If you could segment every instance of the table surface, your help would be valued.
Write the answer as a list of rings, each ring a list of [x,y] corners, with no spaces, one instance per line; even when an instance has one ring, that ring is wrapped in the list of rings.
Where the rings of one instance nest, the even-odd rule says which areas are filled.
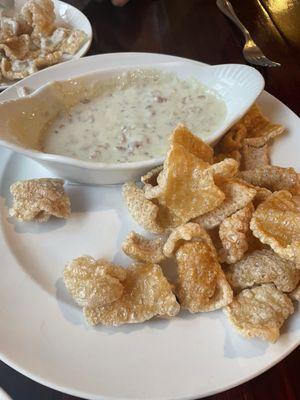
[[[82,10],[92,23],[94,39],[89,54],[133,51],[138,52],[153,52],[171,54],[201,61],[211,64],[234,63],[246,63],[242,55],[243,37],[239,31],[217,8],[214,0],[131,0],[123,9],[112,6],[109,0],[96,1],[82,0],[68,1]],[[231,0],[238,15],[250,31],[254,39],[268,57],[282,64],[280,68],[273,69],[259,68],[266,81],[266,90],[273,94],[299,115],[300,107],[300,0]],[[241,400],[296,400],[300,398],[300,382],[299,377],[300,347],[287,358],[267,372],[245,384],[210,398],[212,400]],[[16,400],[67,400],[75,399],[74,397],[60,393],[36,383],[13,370],[0,362],[0,385]]]

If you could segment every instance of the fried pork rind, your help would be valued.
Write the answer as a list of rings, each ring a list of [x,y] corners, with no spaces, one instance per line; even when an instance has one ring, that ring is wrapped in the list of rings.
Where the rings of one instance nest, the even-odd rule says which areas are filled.
[[[11,61],[5,58],[1,58],[1,72],[4,78],[10,80],[22,79],[33,73],[37,71],[36,65],[34,61],[30,60],[26,60],[22,61],[17,60]]]
[[[212,210],[218,206],[224,199],[224,194],[216,185],[214,181],[215,176],[219,177],[223,173],[225,176],[234,170],[233,163],[237,164],[234,160],[226,161],[211,166],[193,155],[182,146],[174,143],[167,155],[164,165],[163,171],[157,177],[158,185],[144,192],[147,198],[156,198],[159,203],[169,209],[171,213],[176,215],[183,223],[189,220]]]
[[[292,168],[286,168],[275,166],[265,166],[246,171],[242,171],[239,175],[242,179],[255,186],[263,187],[268,189],[272,191],[276,191],[285,189],[291,192],[296,194],[298,190],[299,181],[297,172]]]
[[[214,163],[213,162],[213,149],[198,137],[192,133],[182,124],[178,124],[172,134],[170,138],[171,145],[172,144],[176,143],[183,146],[184,148],[197,157],[210,164]]]
[[[91,257],[87,256],[83,256],[75,259],[66,266],[63,273],[63,278],[67,289],[77,304],[82,307],[88,307],[103,306],[112,303],[122,296],[124,288],[122,284],[126,277],[126,270],[116,265],[101,259],[97,261]]]
[[[35,63],[38,68],[44,68],[44,67],[53,65],[59,63],[62,59],[62,57],[63,55],[61,51],[55,51],[55,52],[47,54],[40,53],[37,58],[34,59]]]
[[[214,162],[217,163],[224,160],[224,159],[228,158],[236,160],[238,163],[239,165],[241,162],[241,154],[238,150],[234,150],[234,151],[226,153],[220,153],[214,156]]]
[[[110,304],[105,306],[89,307],[84,307],[84,314],[88,323],[91,325],[103,324],[109,326],[116,326],[128,323],[140,323],[150,319],[156,316],[169,317],[175,316],[179,312],[180,308],[172,291],[171,286],[163,274],[159,265],[153,264],[136,264],[127,269],[127,277],[123,282],[124,290],[123,295],[117,300]]]
[[[70,215],[70,201],[68,196],[65,192],[63,187],[64,181],[60,179],[41,178],[24,181],[18,181],[10,186],[10,190],[13,196],[13,206],[9,211],[10,215],[15,217],[19,220],[25,222],[30,221],[47,222],[52,215],[58,218],[62,218],[67,219]]]
[[[256,194],[253,200],[253,204],[255,208],[260,204],[266,200],[272,193],[270,190],[262,187],[256,186],[256,188],[255,186]]]
[[[213,210],[195,219],[194,218],[194,222],[201,224],[205,229],[212,229],[219,225],[223,220],[231,215],[251,202],[256,194],[256,189],[239,179],[225,179],[220,186],[220,188],[225,195],[225,200],[217,207]]]
[[[52,34],[55,29],[55,18],[54,5],[52,0],[28,0],[24,5],[21,10],[20,14],[19,19],[25,21],[29,25],[33,27],[33,35],[40,36],[48,36]]]
[[[250,229],[250,222],[254,208],[251,202],[249,205],[240,210],[228,217],[223,220],[220,225],[219,232],[219,236],[223,247],[220,251],[219,255],[220,254],[222,261],[228,264],[232,264],[242,259],[244,254],[248,249],[248,236]]]
[[[294,291],[289,294],[292,299],[297,301],[300,302],[300,284]]]
[[[197,241],[202,241],[210,246],[214,246],[213,245],[209,236],[205,230],[199,224],[190,222],[183,225],[179,226],[172,230],[172,231],[164,245],[163,250],[166,257],[172,257],[176,252],[179,247],[186,242]]]
[[[25,34],[24,35],[12,37],[8,38],[5,42],[0,43],[0,50],[2,49],[4,52],[6,57],[10,59],[11,60],[20,60],[24,59],[29,52],[30,50],[30,39],[29,35]]]
[[[35,40],[36,45],[46,52],[53,52],[57,50],[60,50],[60,46],[62,45],[63,41],[69,37],[71,33],[71,30],[63,27],[58,27],[52,34],[51,36],[34,38],[36,39]]]
[[[10,17],[2,16],[0,16],[0,42],[2,43],[8,39],[9,38],[17,36],[19,33],[20,27],[18,21]]]
[[[144,188],[146,191],[149,187],[149,189],[155,186],[157,186],[157,178],[160,173],[163,170],[163,166],[159,166],[155,168],[154,168],[148,172],[148,173],[141,177],[141,181],[144,185]]]
[[[87,35],[83,31],[79,30],[72,30],[70,34],[61,44],[59,48],[60,51],[67,54],[73,55],[79,50],[86,40],[87,39]]]
[[[195,241],[182,244],[176,252],[176,259],[178,266],[177,295],[180,303],[183,308],[188,309],[191,313],[212,311],[228,305],[232,301],[233,295],[232,290],[229,285],[218,261],[216,252],[212,244],[202,241]]]
[[[300,271],[293,262],[283,259],[277,255],[272,250],[266,249],[258,250],[248,254],[245,258],[233,265],[229,266],[226,270],[226,278],[233,289],[237,291],[254,286],[255,285],[267,283],[273,283],[281,292],[289,292],[293,291],[299,282],[300,276]]]
[[[242,149],[243,159],[243,170],[252,170],[258,168],[263,167],[270,164],[269,153],[269,148],[268,144],[266,144],[260,147],[255,147],[250,145],[244,144]]]
[[[148,263],[159,263],[165,259],[165,256],[163,252],[163,246],[164,242],[162,238],[148,239],[134,232],[130,232],[123,242],[122,245],[122,249],[126,255],[137,261]]]
[[[287,295],[281,292],[272,284],[266,284],[250,289],[245,289],[234,298],[231,304],[224,309],[231,323],[234,327],[242,336],[250,338],[257,337],[270,342],[276,342],[280,335],[280,329],[284,322],[294,311],[293,304]]]
[[[137,187],[134,182],[130,182],[123,185],[123,198],[129,212],[135,221],[140,225],[146,230],[152,233],[160,234],[164,232],[164,228],[160,225],[158,221],[159,217],[159,207],[150,200],[145,197],[143,190]]]
[[[267,244],[282,258],[293,261],[300,266],[300,215],[299,206],[296,201],[294,201],[292,194],[286,190],[282,190],[272,194],[262,203],[258,206],[251,219],[250,226],[254,236],[258,238],[262,243]]]

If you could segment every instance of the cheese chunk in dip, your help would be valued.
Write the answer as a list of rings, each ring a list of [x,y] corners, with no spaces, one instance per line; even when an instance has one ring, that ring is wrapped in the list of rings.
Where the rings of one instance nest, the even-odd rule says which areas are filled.
[[[195,79],[185,80],[179,79],[175,73],[150,70],[137,70],[117,75],[100,85],[96,95],[92,98],[87,98],[66,112],[61,113],[47,130],[42,148],[44,152],[68,156],[83,160],[110,163],[128,162],[139,161],[164,156],[168,147],[168,137],[179,122],[183,123],[194,133],[205,139],[219,126],[226,114],[226,105],[216,94],[205,87]]]

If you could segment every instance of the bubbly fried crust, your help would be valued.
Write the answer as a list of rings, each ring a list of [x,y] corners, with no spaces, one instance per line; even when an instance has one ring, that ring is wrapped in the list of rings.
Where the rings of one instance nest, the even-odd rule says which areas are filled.
[[[130,182],[123,185],[123,198],[129,212],[136,222],[144,228],[150,232],[158,234],[163,233],[164,231],[163,227],[159,225],[158,219],[159,213],[159,207],[150,200],[145,197],[143,190],[137,187],[134,182]]]
[[[225,306],[232,301],[233,293],[218,262],[216,252],[212,245],[202,242],[195,242],[183,243],[176,252],[176,259],[178,266],[177,295],[180,303],[183,308],[188,309],[191,313],[212,311]]]
[[[87,38],[86,33],[80,30],[72,30],[70,34],[61,44],[59,48],[60,51],[67,54],[74,55],[80,48],[83,45]]]
[[[296,268],[295,264],[290,261],[282,259],[271,250],[267,249],[254,251],[245,256],[245,258],[235,264],[229,266],[226,270],[226,277],[231,286],[235,290],[239,290],[251,287],[255,285],[266,283],[274,283],[278,290],[285,292],[290,292],[296,288],[300,278],[300,270]]]
[[[250,228],[249,226],[254,208],[251,202],[249,205],[240,210],[228,217],[223,220],[220,225],[219,231],[219,235],[222,245],[223,249],[220,250],[220,254],[222,261],[231,264],[236,262],[242,259],[244,254],[248,249],[248,235]]]
[[[130,232],[125,239],[122,244],[122,249],[126,255],[137,261],[148,263],[159,263],[165,259],[165,255],[163,253],[163,246],[164,242],[162,238],[148,239],[134,232]]]
[[[116,301],[108,305],[100,307],[85,307],[83,311],[87,322],[91,325],[95,325],[100,324],[110,326],[116,326],[128,323],[140,323],[150,319],[156,316],[164,316],[162,317],[174,316],[179,312],[180,308],[172,291],[171,286],[165,278],[159,265],[153,264],[136,264],[127,269],[127,277],[123,282],[124,290],[123,295]]]
[[[282,293],[272,284],[265,284],[251,289],[245,289],[236,296],[231,303],[231,304],[224,308],[229,320],[235,329],[243,336],[250,338],[257,337],[270,342],[276,342],[280,335],[280,329],[284,322],[294,311],[293,304],[286,294]]]
[[[249,145],[244,145],[242,149],[243,159],[243,170],[252,170],[258,168],[263,167],[270,164],[269,152],[269,148],[268,144],[266,144],[260,147],[257,147]]]
[[[24,5],[21,10],[20,17],[27,22],[27,24],[33,27],[33,35],[39,35],[46,36],[51,35],[55,28],[55,18],[54,5],[51,0],[28,0]]]
[[[193,220],[195,222],[202,225],[206,229],[212,229],[219,225],[223,220],[231,215],[251,202],[256,194],[256,189],[244,182],[240,180],[236,179],[228,179],[223,182],[220,186],[220,188],[225,195],[225,200],[217,207],[213,210]]]
[[[9,37],[5,42],[1,43],[0,44],[0,51],[2,48],[3,52],[4,50],[5,56],[11,60],[20,60],[24,59],[29,52],[30,48],[29,46],[30,44],[30,39],[29,35],[25,34],[22,34],[24,35]]]
[[[178,124],[172,134],[170,138],[171,144],[177,143],[177,144],[181,145],[188,151],[197,157],[210,164],[214,163],[213,162],[213,149],[207,144],[188,130],[183,124]]]
[[[9,211],[10,215],[15,217],[21,221],[25,222],[30,221],[44,222],[48,221],[51,215],[56,216],[54,217],[67,219],[71,214],[69,197],[65,192],[63,187],[64,181],[60,179],[43,178],[24,181],[18,181],[10,186],[10,190],[13,196],[13,206]]]
[[[293,193],[297,193],[299,183],[298,179],[298,175],[296,171],[292,168],[286,168],[274,166],[264,166],[262,167],[256,168],[248,171],[244,171],[239,174],[239,177],[243,179],[252,185],[266,188],[272,191],[284,190],[288,190]]]
[[[123,286],[121,282],[125,280],[126,276],[126,270],[116,265],[101,259],[96,261],[92,257],[84,256],[72,260],[65,268],[63,274],[63,278],[67,289],[76,303],[82,307],[90,307],[101,306],[109,304],[120,298],[123,293]]]
[[[294,201],[292,194],[285,190],[281,190],[272,194],[262,203],[258,206],[251,219],[250,226],[254,236],[258,238],[262,243],[267,244],[280,256],[286,259],[294,262],[299,265],[300,261],[300,215],[299,206],[296,201]]]

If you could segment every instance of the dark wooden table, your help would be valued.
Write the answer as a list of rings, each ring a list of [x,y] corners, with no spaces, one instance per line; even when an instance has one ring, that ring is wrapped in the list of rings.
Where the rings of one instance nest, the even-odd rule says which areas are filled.
[[[123,8],[113,7],[108,0],[98,1],[74,0],[69,2],[82,9],[90,20],[93,27],[94,38],[90,54],[130,51],[141,52],[156,52],[182,56],[212,64],[229,63],[245,63],[242,54],[242,36],[235,26],[218,11],[214,0],[131,0],[129,4]],[[283,67],[276,69],[259,68],[266,81],[266,89],[286,104],[299,115],[300,111],[300,0],[231,0],[237,13],[248,28],[259,45],[268,57],[281,63]],[[211,397],[212,400],[300,400],[299,370],[300,366],[300,347],[282,362],[254,380],[231,390]],[[16,400],[70,400],[75,398],[47,388],[34,382],[0,363],[0,385]]]

